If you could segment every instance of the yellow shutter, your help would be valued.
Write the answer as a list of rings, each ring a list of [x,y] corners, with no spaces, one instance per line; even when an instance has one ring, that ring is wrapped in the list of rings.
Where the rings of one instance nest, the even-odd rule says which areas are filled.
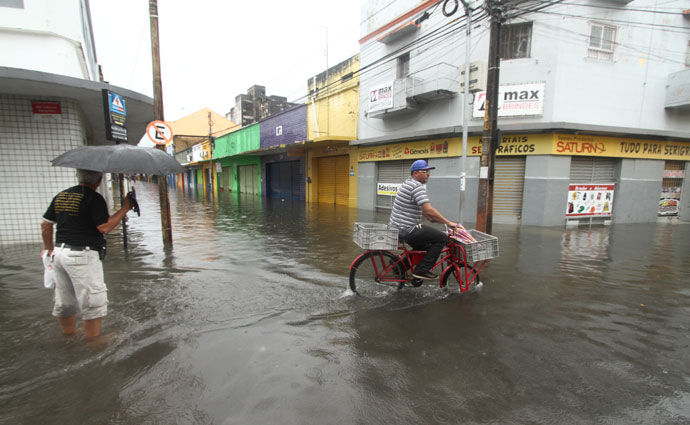
[[[339,205],[349,206],[349,156],[339,156],[335,158],[335,203]]]
[[[318,202],[320,203],[335,204],[335,157],[324,157],[318,159]]]

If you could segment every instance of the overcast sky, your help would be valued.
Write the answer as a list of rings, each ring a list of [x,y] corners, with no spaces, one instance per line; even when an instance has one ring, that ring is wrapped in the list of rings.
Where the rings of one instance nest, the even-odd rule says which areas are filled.
[[[268,95],[286,96],[291,101],[305,97],[308,78],[345,59],[359,51],[360,25],[360,8],[367,0],[274,0],[252,1],[220,0],[173,1],[158,0],[164,111],[166,121],[173,121],[207,106],[223,116],[234,106],[234,98],[255,84],[265,86]],[[102,67],[105,81],[152,97],[152,75],[148,0],[122,0],[116,1],[92,0],[90,4],[98,61]],[[328,38],[328,58],[325,52]]]

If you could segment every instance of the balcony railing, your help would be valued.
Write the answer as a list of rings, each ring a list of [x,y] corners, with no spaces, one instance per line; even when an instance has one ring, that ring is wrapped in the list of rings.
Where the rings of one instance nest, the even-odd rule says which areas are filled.
[[[441,62],[414,72],[409,75],[412,84],[407,87],[407,97],[417,102],[427,102],[452,97],[460,91],[460,86],[459,79],[460,73],[457,67],[447,63]]]

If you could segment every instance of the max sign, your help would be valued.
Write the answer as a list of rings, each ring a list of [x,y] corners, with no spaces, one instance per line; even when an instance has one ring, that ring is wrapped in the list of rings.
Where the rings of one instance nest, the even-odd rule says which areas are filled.
[[[543,115],[544,101],[544,95],[545,83],[534,83],[532,84],[508,85],[501,85],[499,89],[498,102],[498,117],[525,116],[532,116]],[[486,92],[478,92],[475,98],[473,109],[473,118],[479,118],[484,117],[486,106]]]
[[[368,112],[372,112],[381,110],[385,109],[389,109],[393,107],[393,83],[391,82],[385,84],[373,87],[369,91],[369,103]]]

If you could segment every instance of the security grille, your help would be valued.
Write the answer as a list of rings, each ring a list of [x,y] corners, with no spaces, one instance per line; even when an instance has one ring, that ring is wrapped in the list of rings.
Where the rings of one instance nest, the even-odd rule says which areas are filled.
[[[496,217],[501,216],[515,220],[519,219],[521,215],[523,195],[526,157],[503,157],[496,159],[494,178],[493,207],[493,215]]]
[[[500,58],[505,60],[509,59],[524,58],[530,57],[531,51],[532,22],[505,25],[501,27],[499,54]]]
[[[400,184],[407,180],[410,176],[410,168],[414,160],[403,160],[399,161],[385,161],[377,163],[377,183],[389,183]],[[376,208],[391,209],[395,198],[394,196],[384,195],[376,195]]]
[[[570,179],[570,183],[611,183],[616,182],[616,172],[617,160],[610,158],[576,157],[572,157],[571,162]]]

